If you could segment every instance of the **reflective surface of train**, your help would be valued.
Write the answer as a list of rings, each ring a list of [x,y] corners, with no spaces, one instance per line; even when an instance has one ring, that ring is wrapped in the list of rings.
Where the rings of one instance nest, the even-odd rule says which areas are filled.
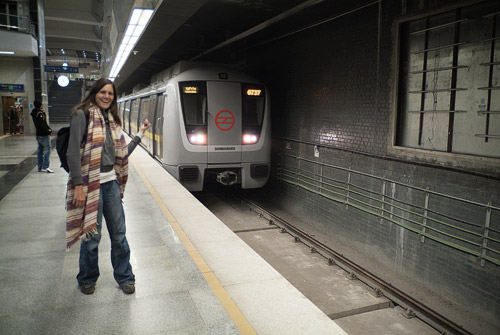
[[[154,76],[149,86],[118,99],[119,107],[123,122],[123,130],[131,136],[137,135],[139,123],[147,118],[153,123],[141,142],[147,151],[161,163],[165,169],[191,191],[202,191],[205,179],[215,180],[225,185],[239,184],[243,189],[264,187],[269,177],[271,150],[269,96],[268,91],[262,83],[239,71],[214,65],[205,65],[189,62],[180,62],[172,67]]]

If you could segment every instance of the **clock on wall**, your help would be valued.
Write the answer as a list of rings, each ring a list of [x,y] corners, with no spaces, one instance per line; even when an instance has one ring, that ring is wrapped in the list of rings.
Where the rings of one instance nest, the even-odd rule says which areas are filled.
[[[68,86],[69,82],[69,78],[68,77],[64,75],[60,75],[57,80],[57,81],[59,85],[59,86],[64,87]]]

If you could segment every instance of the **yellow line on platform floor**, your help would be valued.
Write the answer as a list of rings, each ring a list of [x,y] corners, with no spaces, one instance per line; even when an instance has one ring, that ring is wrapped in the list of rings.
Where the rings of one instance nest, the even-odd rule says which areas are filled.
[[[132,158],[128,158],[147,187],[168,221],[182,242],[184,246],[204,277],[207,282],[229,315],[241,334],[245,335],[256,334],[256,332],[239,309],[227,292],[206,263],[196,248],[191,242],[176,220],[175,218],[162,201],[161,198],[147,178]]]

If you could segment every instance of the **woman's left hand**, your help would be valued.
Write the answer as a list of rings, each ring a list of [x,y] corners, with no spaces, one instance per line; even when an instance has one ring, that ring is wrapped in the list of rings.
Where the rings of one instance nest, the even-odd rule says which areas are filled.
[[[140,131],[144,133],[144,132],[152,126],[151,122],[148,121],[148,119],[145,119],[143,123],[142,125],[141,123]]]

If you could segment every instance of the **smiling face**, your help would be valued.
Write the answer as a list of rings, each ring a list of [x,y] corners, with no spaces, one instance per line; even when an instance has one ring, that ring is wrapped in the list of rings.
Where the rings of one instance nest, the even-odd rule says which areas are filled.
[[[106,84],[108,85],[103,86],[100,91],[96,94],[95,99],[98,106],[103,110],[107,110],[113,102],[114,94],[113,86],[110,84]]]

